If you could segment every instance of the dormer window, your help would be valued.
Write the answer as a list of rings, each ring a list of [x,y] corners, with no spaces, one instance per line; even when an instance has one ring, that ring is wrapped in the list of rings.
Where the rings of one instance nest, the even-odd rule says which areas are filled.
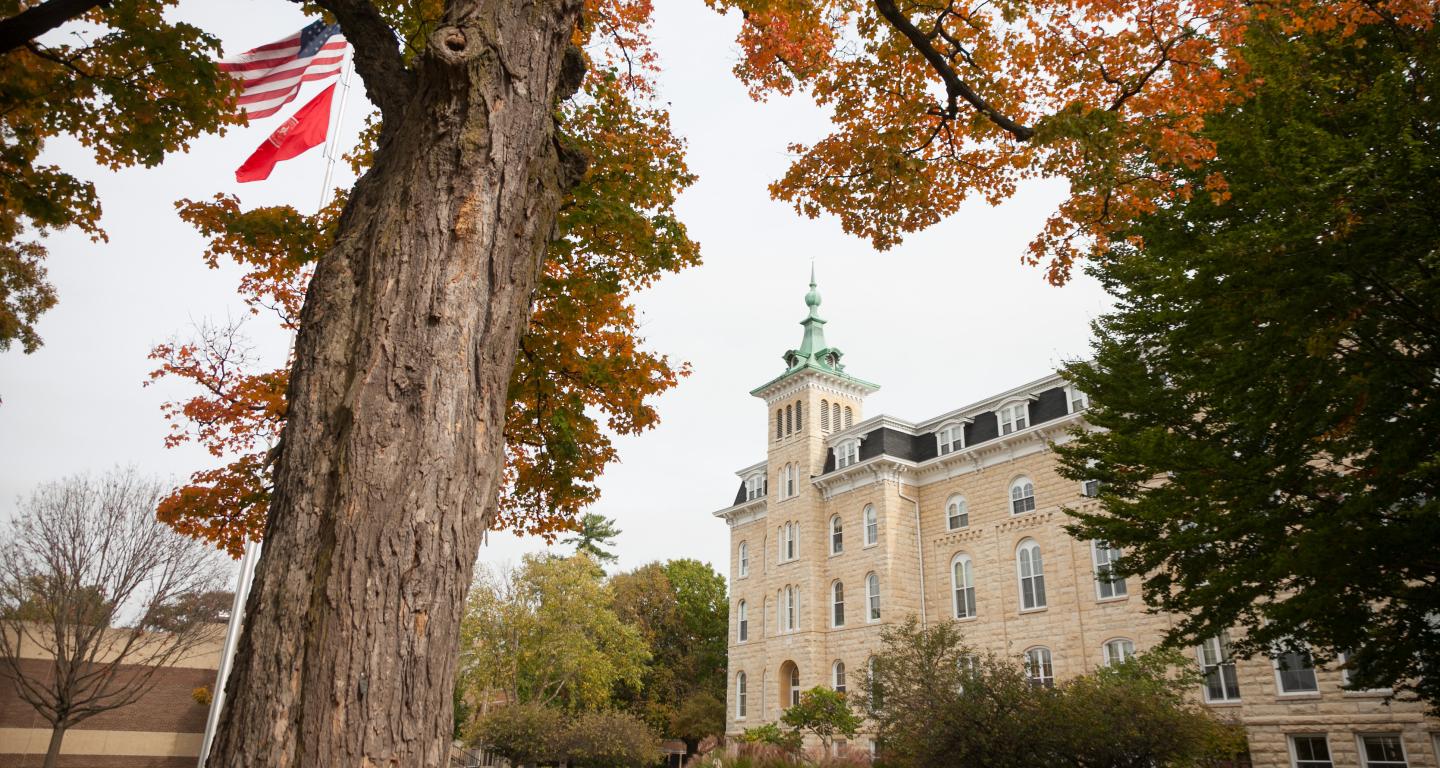
[[[747,477],[745,481],[745,496],[747,501],[757,499],[765,496],[768,490],[767,475],[763,473],[756,473]]]
[[[1089,399],[1087,394],[1072,384],[1066,387],[1070,413],[1077,413],[1088,409],[1089,405]]]
[[[942,456],[959,451],[964,447],[964,423],[955,423],[944,426],[936,432],[937,448],[937,455]]]
[[[836,468],[839,469],[847,467],[858,462],[859,446],[859,440],[851,439],[853,440],[847,440],[837,445],[834,449],[836,461]]]
[[[999,430],[1001,435],[1005,435],[1022,430],[1028,427],[1028,401],[1021,401],[1004,406],[997,411],[997,418],[999,422]]]

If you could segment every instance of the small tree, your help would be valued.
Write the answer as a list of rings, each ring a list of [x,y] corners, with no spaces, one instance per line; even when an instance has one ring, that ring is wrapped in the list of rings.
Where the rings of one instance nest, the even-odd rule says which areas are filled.
[[[132,471],[117,470],[98,479],[77,476],[41,487],[20,504],[19,515],[5,526],[0,552],[0,667],[20,697],[52,725],[52,735],[44,765],[55,766],[66,730],[92,716],[133,703],[154,687],[156,673],[186,657],[200,642],[218,635],[214,612],[206,610],[226,573],[214,552],[158,522],[153,513],[163,489],[157,481],[141,478]],[[41,664],[26,663],[24,649],[35,649],[54,660]]]
[[[853,712],[847,702],[845,694],[822,686],[818,686],[801,693],[800,701],[783,713],[781,721],[796,732],[808,732],[818,737],[827,750],[836,735],[852,738],[862,723],[862,718]]]

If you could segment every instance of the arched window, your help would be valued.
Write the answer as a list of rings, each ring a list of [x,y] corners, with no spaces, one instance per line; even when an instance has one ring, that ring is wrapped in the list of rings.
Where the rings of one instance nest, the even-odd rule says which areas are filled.
[[[748,542],[740,542],[738,546],[737,557],[738,564],[737,569],[739,578],[744,578],[748,576],[749,561],[748,548]]]
[[[798,465],[792,463],[785,466],[785,498],[789,498],[794,497],[797,493]]]
[[[863,512],[864,532],[864,542],[866,546],[878,543],[878,515],[873,505],[866,505]]]
[[[798,595],[795,587],[786,585],[783,592],[783,607],[784,615],[782,621],[782,626],[786,632],[792,632],[796,630],[798,623]]]
[[[976,613],[975,588],[973,578],[973,564],[971,558],[964,554],[957,554],[952,562],[952,585],[954,600],[954,614],[956,619],[974,618]]]
[[[821,429],[822,433],[829,433],[831,422],[829,405],[828,400],[822,398],[820,405],[820,409]]]
[[[832,627],[843,627],[845,624],[845,608],[843,583],[837,580],[832,585]]]
[[[832,666],[833,688],[838,693],[845,693],[847,688],[846,681],[846,671],[844,661],[836,660]]]
[[[783,414],[782,410],[777,408],[775,416],[775,438],[778,440],[783,437]]]
[[[1010,486],[1010,493],[1012,514],[1019,514],[1035,510],[1035,500],[1034,485],[1028,477],[1021,476],[1015,479]]]
[[[1123,663],[1135,657],[1135,649],[1134,644],[1130,639],[1118,638],[1106,642],[1102,647],[1103,662],[1107,666]]]
[[[1107,599],[1126,596],[1127,588],[1125,580],[1114,574],[1114,561],[1122,555],[1122,551],[1118,548],[1112,547],[1105,541],[1093,541],[1092,548],[1097,595],[1098,599]]]
[[[843,527],[842,518],[838,515],[831,517],[830,526],[830,554],[839,554],[843,552]]]
[[[780,543],[779,560],[784,563],[797,558],[798,546],[797,540],[798,534],[797,526],[793,523],[788,522],[781,526],[779,542]]]
[[[878,621],[881,617],[881,607],[880,584],[878,576],[874,573],[870,573],[866,577],[867,607],[867,621]]]
[[[797,401],[794,406],[795,410],[795,428],[797,432],[803,430],[802,401]]]
[[[1046,599],[1042,557],[1040,547],[1034,540],[1026,539],[1021,542],[1017,548],[1017,568],[1019,579],[1021,610],[1037,609],[1046,607]]]
[[[946,503],[946,511],[947,529],[952,530],[957,530],[968,527],[968,507],[965,499],[961,495],[950,496]]]
[[[736,680],[736,715],[737,719],[744,719],[747,715],[747,680],[746,673],[742,671],[737,673]]]
[[[787,436],[793,432],[793,405],[785,405],[785,432]]]
[[[852,408],[848,406],[844,408],[844,425],[847,429],[851,427],[853,423],[853,412]]]
[[[798,706],[800,702],[800,696],[801,692],[800,683],[800,677],[797,666],[792,663],[788,680],[790,707]]]
[[[1051,652],[1048,648],[1036,647],[1025,651],[1024,662],[1025,671],[1032,685],[1039,687],[1054,687],[1054,676]]]
[[[837,402],[832,405],[832,417],[831,422],[834,430],[838,430],[842,428],[841,405]]]
[[[748,613],[746,601],[742,599],[738,603],[737,608],[738,642],[744,642],[748,641]]]

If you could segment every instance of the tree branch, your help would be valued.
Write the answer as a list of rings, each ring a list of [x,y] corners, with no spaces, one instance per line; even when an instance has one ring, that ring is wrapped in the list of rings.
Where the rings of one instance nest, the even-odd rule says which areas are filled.
[[[884,18],[898,31],[908,39],[913,47],[922,55],[944,82],[953,109],[957,98],[962,98],[978,112],[1018,140],[1027,141],[1034,137],[1034,129],[1019,123],[1002,114],[964,82],[943,54],[934,47],[931,40],[923,31],[916,27],[904,13],[899,10],[894,0],[875,0],[876,7]]]
[[[380,108],[382,119],[393,124],[397,121],[413,90],[414,73],[404,64],[395,32],[369,0],[317,0],[317,4],[334,16],[354,49],[355,68],[365,83],[367,95]]]
[[[50,0],[0,21],[0,56],[13,50],[69,21],[80,17],[91,10],[102,5],[108,5],[109,0]]]

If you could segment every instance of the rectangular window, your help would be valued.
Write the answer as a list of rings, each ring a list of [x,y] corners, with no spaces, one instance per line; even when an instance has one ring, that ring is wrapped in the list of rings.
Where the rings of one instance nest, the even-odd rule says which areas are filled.
[[[748,620],[742,611],[739,621],[738,638],[740,642],[744,642],[748,641]]]
[[[858,442],[852,440],[835,447],[836,463],[836,469],[847,467],[858,462]]]
[[[1004,435],[1024,429],[1028,426],[1028,403],[1023,402],[1002,408],[999,412],[1000,433]]]
[[[1409,768],[1399,734],[1383,734],[1381,735],[1364,735],[1360,737],[1361,742],[1362,764],[1365,768]]]
[[[1097,592],[1099,600],[1127,596],[1127,588],[1125,580],[1114,575],[1113,561],[1122,555],[1120,549],[1109,546],[1107,542],[1095,541],[1093,546]]]
[[[1099,480],[1085,480],[1081,486],[1081,495],[1087,498],[1094,498],[1098,497],[1098,493],[1101,485]]]
[[[1223,633],[1205,641],[1200,648],[1200,660],[1204,678],[1205,698],[1207,702],[1228,702],[1240,700],[1240,692],[1235,664],[1231,653],[1228,634]]]
[[[1314,666],[1307,650],[1285,650],[1274,655],[1274,661],[1280,694],[1313,693],[1318,691],[1318,683]]]
[[[1070,410],[1071,413],[1077,413],[1087,409],[1089,405],[1088,395],[1076,387],[1072,385],[1067,388],[1069,396]]]
[[[953,425],[937,431],[937,446],[938,454],[942,456],[958,451],[963,447],[963,425]]]
[[[1293,768],[1333,768],[1333,764],[1328,746],[1328,741],[1324,735],[1298,735],[1290,737],[1293,760]]]

